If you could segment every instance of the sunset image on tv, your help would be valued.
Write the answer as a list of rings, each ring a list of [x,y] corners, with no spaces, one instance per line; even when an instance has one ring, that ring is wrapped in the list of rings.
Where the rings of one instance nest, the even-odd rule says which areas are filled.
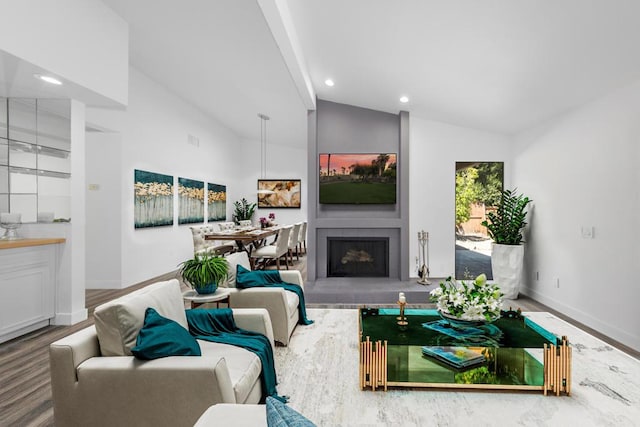
[[[396,204],[396,178],[397,158],[396,154],[342,154],[328,153],[319,155],[319,201],[323,204]]]

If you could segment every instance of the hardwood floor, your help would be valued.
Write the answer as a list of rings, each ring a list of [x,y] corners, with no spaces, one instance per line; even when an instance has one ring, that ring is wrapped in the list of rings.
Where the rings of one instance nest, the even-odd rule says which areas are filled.
[[[49,367],[48,347],[50,343],[93,324],[93,312],[96,306],[160,280],[167,280],[175,277],[175,273],[169,273],[121,290],[86,290],[86,306],[88,310],[88,319],[73,326],[49,326],[0,345],[0,426],[6,427],[10,426],[23,427],[54,426]],[[549,311],[639,359],[639,353],[612,340],[530,299],[520,298],[518,303],[525,311]],[[299,261],[294,261],[294,268],[300,270],[306,279],[306,263],[303,256]],[[332,305],[345,308],[351,305]]]

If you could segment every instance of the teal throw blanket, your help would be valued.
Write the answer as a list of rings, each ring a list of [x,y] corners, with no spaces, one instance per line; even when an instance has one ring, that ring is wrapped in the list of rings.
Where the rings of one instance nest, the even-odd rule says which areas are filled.
[[[236,275],[236,287],[242,289],[256,287],[280,287],[297,294],[299,301],[298,309],[299,313],[299,317],[298,324],[307,325],[314,323],[313,320],[307,319],[304,295],[302,288],[298,285],[285,282],[281,279],[279,271],[275,270],[251,271],[238,264]]]
[[[199,309],[185,310],[190,333],[197,339],[233,345],[244,348],[254,353],[260,358],[262,365],[261,385],[263,393],[261,403],[265,402],[267,395],[286,403],[286,398],[278,396],[276,388],[277,381],[272,347],[268,338],[262,334],[238,328],[234,321],[231,309]]]

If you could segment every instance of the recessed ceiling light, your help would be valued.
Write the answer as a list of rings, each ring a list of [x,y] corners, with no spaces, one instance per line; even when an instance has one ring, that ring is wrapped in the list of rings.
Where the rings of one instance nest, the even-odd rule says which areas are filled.
[[[401,98],[400,96],[400,102],[403,103],[407,103],[409,100],[410,99],[406,96],[402,96]]]
[[[50,76],[38,74],[34,74],[34,77],[44,81],[51,84],[58,85],[62,85],[62,82],[56,78]]]
[[[325,81],[325,85],[330,86],[328,87],[333,87],[334,85],[334,81],[331,79],[326,79]]]

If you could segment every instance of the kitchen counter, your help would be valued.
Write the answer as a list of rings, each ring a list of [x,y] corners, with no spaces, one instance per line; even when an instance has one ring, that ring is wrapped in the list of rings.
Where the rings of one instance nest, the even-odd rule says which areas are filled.
[[[45,245],[63,243],[67,240],[63,238],[24,238],[26,239],[8,240],[0,240],[0,249],[7,249],[16,248]]]

